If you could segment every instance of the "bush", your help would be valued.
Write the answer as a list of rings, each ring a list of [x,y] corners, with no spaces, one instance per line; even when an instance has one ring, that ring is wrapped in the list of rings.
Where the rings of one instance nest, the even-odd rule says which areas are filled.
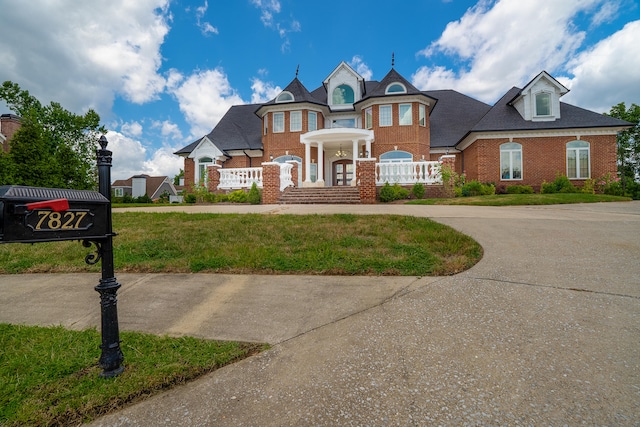
[[[245,203],[248,201],[248,197],[247,192],[246,194],[244,190],[238,190],[234,191],[228,195],[228,201],[234,203]]]
[[[381,189],[379,197],[381,202],[390,202],[396,200],[406,199],[409,197],[410,191],[402,187],[397,183],[392,186],[387,182]]]
[[[411,189],[411,194],[417,199],[422,199],[424,196],[425,189],[423,184],[419,182],[416,182]]]
[[[531,186],[527,185],[511,185],[506,187],[506,193],[509,194],[533,194],[534,192],[533,188]]]
[[[461,188],[461,195],[464,197],[469,197],[485,195],[491,195],[495,194],[495,186],[492,184],[483,184],[476,180],[472,180],[464,184]]]
[[[137,197],[135,200],[136,203],[153,203],[153,200],[147,195],[149,194],[145,194],[145,195]]]
[[[576,188],[571,182],[567,176],[558,174],[553,182],[549,183],[543,181],[541,188],[541,193],[576,193],[582,191]]]
[[[259,189],[258,188],[256,183],[254,182],[252,185],[250,190],[248,194],[248,200],[250,204],[254,204],[254,205],[262,203],[261,202],[261,194]]]
[[[184,201],[185,203],[194,204],[196,203],[196,198],[195,194],[193,194],[189,193],[184,196]]]

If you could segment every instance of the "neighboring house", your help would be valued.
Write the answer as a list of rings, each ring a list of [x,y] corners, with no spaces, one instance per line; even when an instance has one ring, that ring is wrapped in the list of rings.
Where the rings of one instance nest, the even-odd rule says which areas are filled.
[[[4,152],[9,152],[9,143],[12,137],[15,133],[20,128],[21,124],[20,117],[12,114],[2,114],[0,117],[0,144]]]
[[[114,197],[122,197],[125,195],[129,195],[135,198],[136,197],[147,195],[154,200],[158,199],[165,191],[170,197],[174,197],[178,196],[177,190],[170,179],[166,176],[160,176],[136,175],[125,180],[116,180],[112,185],[112,189]]]
[[[557,174],[566,175],[579,186],[587,179],[617,173],[616,134],[631,125],[626,122],[564,103],[559,100],[568,90],[544,70],[522,88],[513,87],[493,107],[453,90],[419,91],[393,68],[381,81],[366,81],[343,61],[315,90],[309,92],[297,77],[274,99],[263,104],[232,106],[211,132],[175,153],[184,158],[185,183],[187,187],[206,182],[207,167],[217,163],[222,169],[260,167],[263,162],[298,161],[300,168],[298,185],[303,187],[355,185],[354,173],[357,158],[376,158],[377,186],[384,183],[379,171],[407,164],[437,160],[446,154],[455,156],[455,168],[460,173],[465,172],[468,179],[507,185],[515,184],[530,185],[538,189],[543,181],[553,181]]]

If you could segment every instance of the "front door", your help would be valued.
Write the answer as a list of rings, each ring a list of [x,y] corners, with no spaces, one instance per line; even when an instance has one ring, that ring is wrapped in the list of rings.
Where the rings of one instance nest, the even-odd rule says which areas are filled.
[[[333,186],[349,186],[353,177],[353,162],[350,160],[338,160],[333,163]]]

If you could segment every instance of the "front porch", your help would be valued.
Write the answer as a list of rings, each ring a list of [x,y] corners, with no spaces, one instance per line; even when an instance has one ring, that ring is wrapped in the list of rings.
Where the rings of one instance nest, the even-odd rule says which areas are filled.
[[[428,194],[443,194],[442,169],[443,164],[448,164],[453,167],[453,156],[444,156],[440,161],[426,161],[395,163],[389,162],[378,162],[371,158],[356,158],[353,174],[348,179],[346,187],[352,187],[357,188],[361,203],[376,203],[377,189],[387,183],[410,187],[417,183],[425,185]],[[286,189],[299,187],[324,189],[325,194],[344,186],[319,185],[313,186],[300,186],[298,178],[300,162],[294,161],[288,161],[284,163],[270,162],[263,163],[262,167],[242,168],[223,168],[218,165],[209,166],[207,175],[208,179],[207,186],[210,191],[225,191],[243,189],[249,190],[255,182],[258,188],[263,189],[263,204],[280,203],[281,197]],[[319,198],[315,203],[321,203]],[[352,199],[347,203],[353,203]]]

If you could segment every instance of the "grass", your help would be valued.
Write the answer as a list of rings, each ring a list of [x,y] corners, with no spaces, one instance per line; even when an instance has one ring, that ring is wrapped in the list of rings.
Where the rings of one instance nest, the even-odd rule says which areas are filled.
[[[488,206],[510,206],[533,205],[543,205],[564,204],[630,201],[632,198],[599,194],[575,193],[555,193],[551,194],[506,194],[486,196],[431,199],[414,200],[406,203],[409,204],[432,205],[465,205]]]
[[[125,356],[125,371],[117,378],[105,379],[99,377],[100,369],[97,365],[97,348],[100,342],[100,335],[96,330],[70,331],[60,327],[49,328],[0,324],[0,426],[45,425],[77,425],[124,406],[143,399],[162,390],[185,382],[263,350],[265,345],[230,342],[209,341],[187,337],[173,338],[121,331],[122,349]]]
[[[113,214],[114,230],[119,234],[114,239],[114,264],[117,272],[204,272],[258,274],[408,275],[420,276],[453,274],[472,267],[482,256],[482,247],[472,239],[448,227],[425,218],[388,215],[289,215],[154,213],[125,212]],[[33,273],[98,271],[99,266],[87,266],[83,260],[89,251],[76,241],[41,243],[34,245],[0,245],[0,273]]]

